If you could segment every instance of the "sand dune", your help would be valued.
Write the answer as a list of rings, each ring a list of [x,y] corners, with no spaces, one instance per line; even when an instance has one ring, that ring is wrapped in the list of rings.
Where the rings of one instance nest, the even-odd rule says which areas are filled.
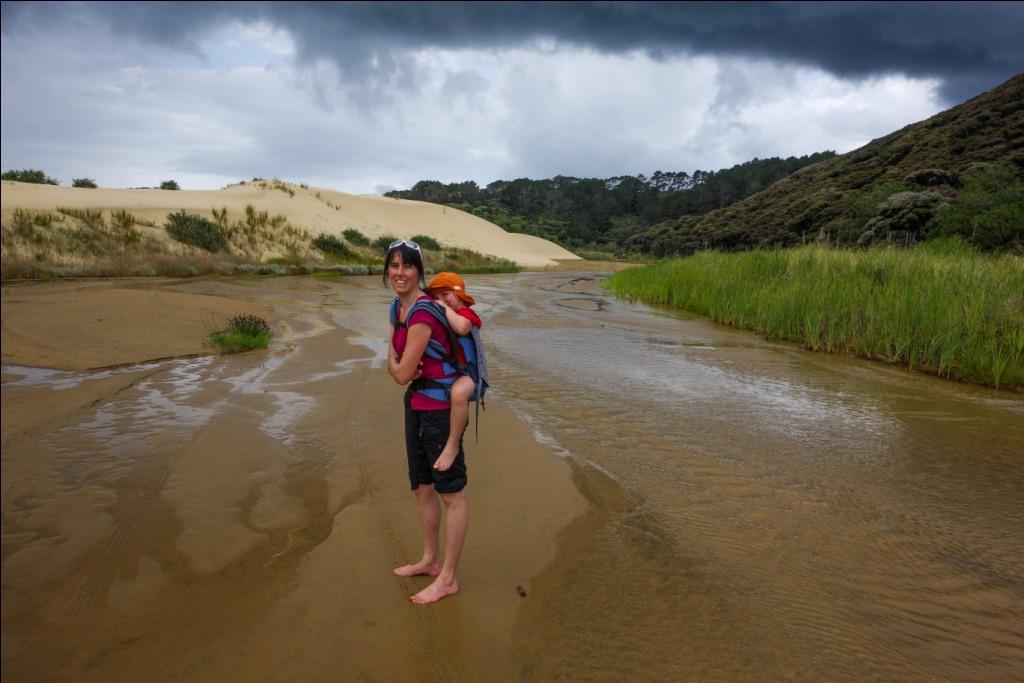
[[[61,207],[82,209],[127,210],[137,217],[162,225],[168,213],[183,209],[210,217],[212,209],[227,209],[231,217],[243,216],[247,205],[273,215],[282,214],[295,226],[316,234],[325,233],[340,236],[345,229],[355,228],[371,239],[384,235],[409,238],[414,235],[427,235],[448,246],[463,248],[508,259],[524,267],[551,267],[559,260],[575,260],[579,257],[551,242],[527,235],[512,234],[485,220],[452,208],[418,201],[390,199],[378,196],[352,195],[324,189],[287,184],[292,193],[265,184],[248,183],[210,191],[186,190],[176,191],[108,188],[88,189],[2,181],[2,210],[5,222],[15,209],[52,210]],[[163,236],[162,229],[153,232]]]

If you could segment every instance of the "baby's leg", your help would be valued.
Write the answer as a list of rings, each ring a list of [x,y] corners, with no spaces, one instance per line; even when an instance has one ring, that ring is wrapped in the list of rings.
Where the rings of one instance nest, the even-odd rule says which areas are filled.
[[[434,464],[434,468],[443,471],[448,470],[458,453],[460,440],[468,423],[468,403],[474,389],[474,383],[471,377],[462,375],[453,384],[450,392],[451,408],[450,412],[451,416],[449,438],[441,454]]]

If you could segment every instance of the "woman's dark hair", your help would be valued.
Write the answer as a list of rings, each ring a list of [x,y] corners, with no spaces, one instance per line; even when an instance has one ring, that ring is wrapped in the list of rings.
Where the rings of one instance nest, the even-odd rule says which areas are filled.
[[[386,287],[389,283],[388,276],[388,268],[394,254],[400,254],[401,262],[405,264],[413,265],[417,270],[418,274],[419,286],[422,290],[426,287],[424,267],[420,251],[409,246],[403,242],[389,249],[386,256],[384,264],[383,283]]]

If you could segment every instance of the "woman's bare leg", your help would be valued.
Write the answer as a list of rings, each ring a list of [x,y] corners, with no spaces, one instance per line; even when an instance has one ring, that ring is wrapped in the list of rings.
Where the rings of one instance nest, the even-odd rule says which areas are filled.
[[[420,561],[414,564],[404,565],[394,569],[394,574],[401,576],[409,576],[424,575],[437,576],[441,573],[442,569],[439,553],[439,529],[441,513],[439,498],[432,484],[421,484],[414,491],[418,509],[424,541],[423,555]]]
[[[468,504],[464,490],[450,494],[439,494],[446,507],[445,529],[446,533],[446,545],[443,565],[436,579],[428,586],[411,597],[412,602],[419,604],[427,604],[436,602],[459,591],[456,575],[459,561],[468,529]]]

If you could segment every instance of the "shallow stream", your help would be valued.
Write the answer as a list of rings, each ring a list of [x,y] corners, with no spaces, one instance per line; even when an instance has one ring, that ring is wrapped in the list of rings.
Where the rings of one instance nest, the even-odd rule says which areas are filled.
[[[602,294],[597,279],[587,275],[526,274],[489,280],[473,289],[478,300],[495,303],[483,310],[497,394],[514,404],[556,450],[583,464],[577,476],[600,510],[576,548],[551,575],[561,599],[531,623],[559,623],[536,647],[535,665],[545,673],[576,669],[582,678],[633,677],[640,670],[652,680],[671,680],[700,671],[700,680],[1020,680],[1024,675],[1024,403],[1019,396],[958,384],[852,358],[807,352],[788,344],[772,343],[685,313],[624,302]]]

